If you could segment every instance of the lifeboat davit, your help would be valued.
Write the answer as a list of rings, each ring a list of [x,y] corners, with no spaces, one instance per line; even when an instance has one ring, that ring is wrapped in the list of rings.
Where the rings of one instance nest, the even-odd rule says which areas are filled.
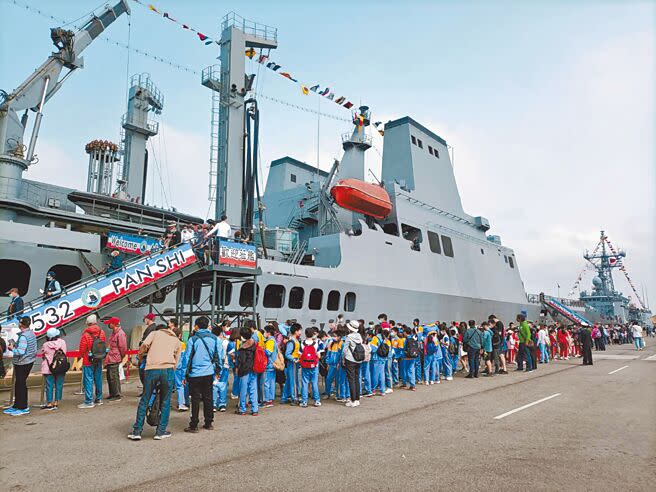
[[[331,188],[331,195],[335,201],[340,207],[375,218],[382,219],[388,216],[393,208],[388,194],[383,187],[356,179],[349,178],[341,180]]]

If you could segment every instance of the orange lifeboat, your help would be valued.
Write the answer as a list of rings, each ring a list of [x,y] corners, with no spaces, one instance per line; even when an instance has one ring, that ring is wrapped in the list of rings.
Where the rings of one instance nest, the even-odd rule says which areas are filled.
[[[380,219],[387,217],[393,208],[388,194],[383,187],[356,179],[349,178],[341,180],[331,188],[331,195],[335,201],[340,207],[369,216]]]

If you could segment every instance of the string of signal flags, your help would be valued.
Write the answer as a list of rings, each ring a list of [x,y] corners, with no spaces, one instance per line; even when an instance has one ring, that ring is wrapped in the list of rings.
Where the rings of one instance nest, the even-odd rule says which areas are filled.
[[[338,96],[327,87],[323,87],[319,84],[312,85],[302,83],[288,72],[282,69],[282,65],[270,60],[268,56],[262,53],[258,55],[255,49],[250,48],[244,53],[248,58],[257,62],[283,77],[299,85],[302,94],[308,95],[312,92],[317,94],[325,98],[346,109],[351,109],[355,104],[343,96]],[[165,19],[178,25],[183,29],[194,34],[205,46],[220,45],[219,41],[214,39],[188,24],[178,20],[169,13],[164,11],[153,4],[144,2],[143,0],[131,0],[134,2],[146,8],[151,12]]]

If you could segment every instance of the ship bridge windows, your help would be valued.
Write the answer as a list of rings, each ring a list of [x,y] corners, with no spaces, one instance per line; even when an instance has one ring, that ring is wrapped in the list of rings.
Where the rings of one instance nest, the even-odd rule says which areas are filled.
[[[510,267],[514,269],[514,261],[512,257],[510,256],[508,256],[508,262]]]
[[[311,310],[317,310],[321,309],[322,302],[323,298],[323,290],[316,288],[310,291],[308,308]]]
[[[422,149],[423,149],[423,144],[422,140],[418,139],[417,140],[417,146]]]
[[[292,287],[290,291],[288,305],[289,309],[301,309],[303,305],[304,295],[304,289],[301,287]]]
[[[291,173],[290,176],[290,180],[292,183],[296,183],[297,181],[297,176],[295,174]]]
[[[348,312],[352,312],[355,311],[356,301],[356,294],[352,292],[347,292],[344,298],[344,311]]]
[[[19,295],[23,296],[27,294],[30,282],[31,270],[30,266],[25,262],[17,260],[2,259],[0,262],[0,296],[8,296],[8,291],[13,288],[17,288],[19,292]]]
[[[242,286],[240,292],[239,303],[241,307],[253,307],[254,287],[254,282],[245,282]],[[255,294],[255,303],[257,304],[259,296],[259,286],[258,284]]]
[[[64,287],[80,281],[82,277],[82,272],[79,267],[72,265],[59,264],[52,266],[49,270],[55,272],[55,277],[62,287]]]
[[[327,304],[326,309],[330,311],[335,311],[339,310],[340,296],[340,292],[336,290],[333,290],[329,292],[327,300]]]
[[[384,233],[391,235],[397,236],[399,235],[398,231],[398,227],[396,223],[392,222],[384,224],[382,228]]]
[[[438,234],[428,230],[427,233],[430,251],[434,253],[441,254],[442,250],[441,252],[440,238]]]
[[[451,238],[447,236],[443,235],[441,235],[443,251],[444,251],[444,255],[448,257],[454,257],[454,252]]]
[[[285,290],[284,286],[276,284],[271,284],[266,286],[263,296],[263,307],[268,308],[282,308],[284,304],[285,294]]]
[[[417,145],[417,140],[415,136],[411,135],[411,140],[413,145]]]
[[[411,242],[411,249],[415,251],[420,251],[420,245],[422,241],[422,237],[421,230],[413,226],[406,224],[401,224],[403,238]]]

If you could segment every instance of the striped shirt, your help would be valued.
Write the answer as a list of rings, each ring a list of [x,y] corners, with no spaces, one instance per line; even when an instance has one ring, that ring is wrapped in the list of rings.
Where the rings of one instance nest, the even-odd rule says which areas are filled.
[[[35,362],[37,350],[37,342],[35,333],[31,329],[20,333],[18,337],[17,345],[13,348],[13,365],[27,365]]]

